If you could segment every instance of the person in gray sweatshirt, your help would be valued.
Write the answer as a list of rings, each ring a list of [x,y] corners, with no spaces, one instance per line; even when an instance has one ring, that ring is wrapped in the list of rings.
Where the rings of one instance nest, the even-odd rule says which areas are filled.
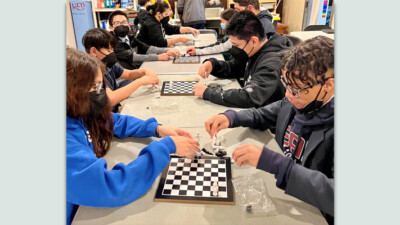
[[[205,9],[206,1],[204,0],[178,0],[177,7],[178,13],[180,17],[182,25],[184,26],[188,26],[197,29],[204,29],[206,24]]]

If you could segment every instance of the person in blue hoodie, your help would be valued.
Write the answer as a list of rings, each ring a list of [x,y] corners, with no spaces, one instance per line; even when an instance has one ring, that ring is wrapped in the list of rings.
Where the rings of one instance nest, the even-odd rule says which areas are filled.
[[[117,207],[130,203],[145,194],[170,160],[170,154],[174,153],[190,158],[196,156],[195,151],[199,152],[198,144],[189,132],[179,129],[160,125],[154,118],[144,120],[111,112],[111,106],[107,104],[108,100],[105,90],[104,76],[105,66],[93,56],[74,49],[67,49],[66,76],[67,86],[66,151],[66,214],[67,224],[71,224],[79,205],[98,207]],[[159,137],[163,139],[153,141],[141,151],[138,157],[127,165],[120,163],[114,166],[111,170],[107,170],[107,161],[102,157],[108,153],[113,135],[119,138],[130,137]]]
[[[257,146],[253,144],[247,144],[237,147],[233,152],[232,156],[238,166],[249,165],[273,174],[277,180],[276,185],[290,195],[319,208],[329,224],[334,224],[334,43],[332,39],[322,36],[318,36],[301,43],[284,55],[281,81],[286,88],[285,98],[260,108],[238,111],[229,110],[223,113],[212,117],[205,122],[206,129],[212,138],[221,129],[243,126],[262,130],[271,129],[276,129],[275,138],[284,155],[275,152],[264,146]]]

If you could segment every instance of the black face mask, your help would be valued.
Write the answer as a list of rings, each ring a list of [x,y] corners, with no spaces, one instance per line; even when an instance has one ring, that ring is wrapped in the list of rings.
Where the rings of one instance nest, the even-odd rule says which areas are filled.
[[[316,111],[320,109],[323,105],[323,100],[325,97],[327,93],[326,91],[321,101],[317,99],[322,89],[322,87],[323,83],[322,82],[321,87],[315,99],[305,106],[304,108],[300,109],[299,108],[300,113],[305,114],[311,114]]]
[[[168,15],[167,17],[165,17],[159,21],[163,24],[167,24],[168,23],[170,18],[169,17]]]
[[[114,30],[115,35],[118,37],[124,37],[128,35],[129,31],[129,27],[124,25],[121,25],[117,26]]]
[[[247,62],[249,57],[247,53],[243,50],[247,45],[250,42],[248,41],[245,46],[241,49],[235,46],[231,46],[233,47],[229,50],[230,53],[237,61],[242,62]]]
[[[110,53],[104,57],[101,61],[105,63],[107,67],[111,67],[118,61],[116,56],[114,52],[112,52]]]
[[[97,118],[101,115],[105,108],[108,103],[108,97],[107,97],[105,89],[103,87],[98,94],[96,91],[90,92],[90,107],[89,116],[93,118]]]

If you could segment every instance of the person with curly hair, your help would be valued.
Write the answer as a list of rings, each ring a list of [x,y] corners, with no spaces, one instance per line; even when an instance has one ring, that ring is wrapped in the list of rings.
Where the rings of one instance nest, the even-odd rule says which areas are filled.
[[[229,110],[221,114],[213,116],[205,122],[206,129],[212,138],[221,129],[243,126],[261,130],[275,130],[275,138],[282,151],[283,155],[264,147],[257,146],[253,144],[247,144],[237,147],[233,152],[232,156],[238,166],[249,165],[261,170],[274,174],[277,180],[276,185],[290,195],[319,208],[329,224],[334,224],[334,43],[332,39],[322,36],[318,36],[300,43],[287,53],[283,59],[281,80],[286,89],[285,98],[260,108],[238,111]]]
[[[66,212],[67,225],[71,224],[79,205],[95,207],[118,207],[129,203],[137,199],[147,192],[157,177],[168,163],[170,159],[170,154],[175,153],[190,158],[196,156],[195,151],[199,152],[198,144],[189,132],[176,128],[159,125],[155,118],[144,120],[133,117],[111,112],[111,107],[108,103],[109,99],[105,90],[105,66],[92,55],[73,49],[67,49],[66,54],[66,109],[67,113],[66,122]],[[137,158],[126,164],[118,163],[112,168],[108,170],[107,161],[103,158],[109,150],[113,135],[119,138],[132,137],[158,137],[162,139],[153,141],[141,151]]]

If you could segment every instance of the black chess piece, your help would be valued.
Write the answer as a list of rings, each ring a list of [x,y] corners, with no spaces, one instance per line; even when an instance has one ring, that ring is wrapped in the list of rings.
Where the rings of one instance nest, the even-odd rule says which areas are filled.
[[[221,157],[225,156],[227,154],[226,151],[222,150],[219,150],[216,154],[216,156]]]
[[[253,211],[252,210],[252,205],[250,204],[249,203],[246,207],[246,211],[249,212]]]

